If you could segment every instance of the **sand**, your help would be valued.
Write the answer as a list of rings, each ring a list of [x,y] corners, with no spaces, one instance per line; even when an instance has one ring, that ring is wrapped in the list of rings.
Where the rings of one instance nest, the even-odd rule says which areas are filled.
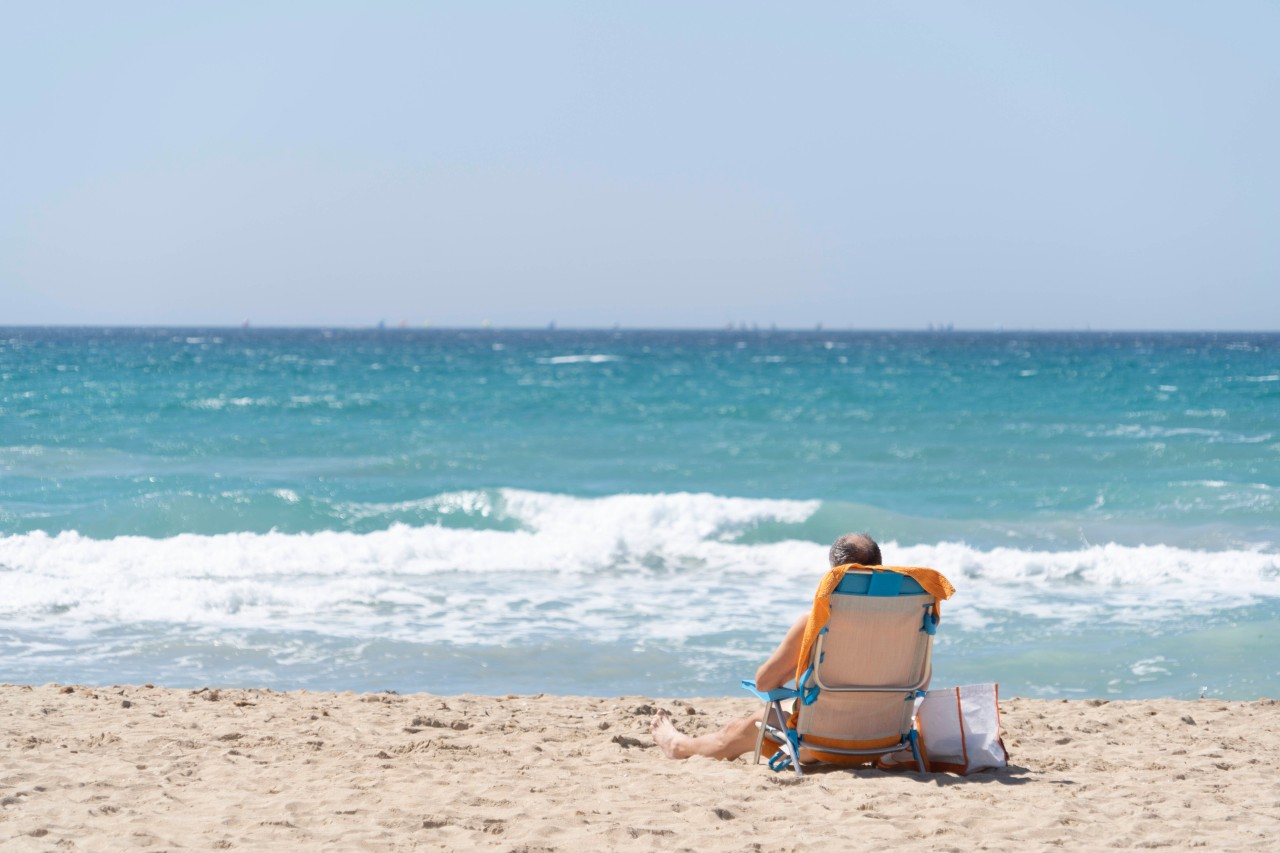
[[[667,707],[688,732],[704,732],[751,708],[750,698],[679,700],[545,696],[501,697],[289,692],[262,690],[0,685],[0,848],[7,850],[228,849],[237,850],[676,850],[709,851],[870,849],[991,850],[1201,847],[1211,850],[1280,849],[1280,707],[1274,702],[1001,700],[1009,769],[967,777],[841,769],[815,770],[800,781],[748,762],[668,761],[653,745],[646,728],[654,707]]]

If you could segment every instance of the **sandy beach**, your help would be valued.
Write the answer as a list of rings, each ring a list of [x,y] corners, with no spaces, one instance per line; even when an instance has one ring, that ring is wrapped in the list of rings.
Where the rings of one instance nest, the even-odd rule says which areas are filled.
[[[1029,847],[1273,849],[1280,829],[1280,707],[1273,701],[1068,701],[1010,698],[1001,703],[1010,768],[966,777],[842,769],[814,770],[801,781],[748,762],[668,761],[653,746],[646,727],[655,707],[668,708],[688,732],[703,732],[750,708],[750,699],[587,698],[543,695],[502,697],[290,692],[248,689],[4,685],[0,691],[0,846],[7,850],[207,849],[680,850],[712,851],[865,848],[1024,850]]]

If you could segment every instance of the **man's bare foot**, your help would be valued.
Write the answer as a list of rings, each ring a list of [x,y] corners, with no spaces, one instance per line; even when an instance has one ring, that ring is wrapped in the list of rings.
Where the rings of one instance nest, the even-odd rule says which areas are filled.
[[[649,730],[656,744],[668,758],[681,759],[689,757],[688,750],[683,748],[690,739],[676,728],[669,712],[664,709],[659,709],[655,714],[650,723]]]

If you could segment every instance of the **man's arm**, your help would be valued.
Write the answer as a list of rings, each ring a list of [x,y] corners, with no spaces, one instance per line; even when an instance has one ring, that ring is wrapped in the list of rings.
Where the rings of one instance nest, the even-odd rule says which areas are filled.
[[[806,612],[793,624],[783,639],[767,660],[757,669],[755,681],[757,690],[767,691],[778,688],[795,677],[798,656],[803,642],[803,637],[809,616]]]

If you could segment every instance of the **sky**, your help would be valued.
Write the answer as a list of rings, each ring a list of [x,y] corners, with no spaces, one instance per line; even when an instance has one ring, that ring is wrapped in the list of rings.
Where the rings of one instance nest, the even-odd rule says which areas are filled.
[[[0,325],[374,326],[687,327],[877,328],[1277,330],[1280,309],[1280,5],[1270,2],[1111,2],[561,3],[420,2],[0,3]]]

